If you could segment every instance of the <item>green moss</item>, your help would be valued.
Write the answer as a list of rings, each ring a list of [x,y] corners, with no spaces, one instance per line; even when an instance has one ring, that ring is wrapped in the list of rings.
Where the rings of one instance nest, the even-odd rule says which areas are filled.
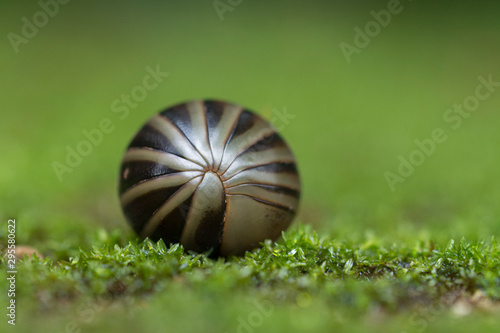
[[[94,233],[94,244],[91,249],[80,249],[77,255],[59,261],[26,257],[18,264],[18,301],[32,311],[33,318],[42,319],[45,315],[85,317],[79,312],[88,313],[94,306],[102,310],[92,316],[104,321],[103,314],[119,313],[131,311],[147,318],[166,306],[177,306],[167,295],[171,294],[178,298],[188,297],[177,304],[181,308],[186,309],[200,302],[216,302],[215,308],[211,308],[200,314],[200,320],[210,324],[215,312],[222,311],[226,317],[231,313],[251,312],[266,304],[279,312],[286,308],[308,310],[316,306],[320,312],[334,312],[339,309],[348,316],[363,321],[376,310],[382,317],[391,314],[396,317],[408,311],[408,316],[424,311],[450,313],[462,302],[475,311],[499,311],[496,303],[500,297],[500,249],[494,237],[490,242],[451,241],[443,247],[427,242],[385,245],[372,238],[359,243],[338,240],[328,236],[320,235],[307,226],[300,227],[285,233],[279,242],[266,241],[262,247],[241,257],[210,259],[205,254],[185,253],[181,245],[175,244],[169,247],[161,241],[154,243],[148,240],[142,242],[132,241],[123,246],[114,244],[115,239],[102,230]],[[310,316],[319,327],[329,327],[331,318]],[[228,318],[227,322],[216,324],[216,328],[238,326]],[[280,328],[278,319],[268,319]],[[82,304],[87,304],[88,310],[81,310]],[[86,320],[80,319],[80,325],[87,325]],[[178,314],[188,321],[188,314]],[[484,304],[489,304],[488,309],[482,310]],[[482,305],[477,307],[480,296]],[[195,324],[186,326],[195,329]]]

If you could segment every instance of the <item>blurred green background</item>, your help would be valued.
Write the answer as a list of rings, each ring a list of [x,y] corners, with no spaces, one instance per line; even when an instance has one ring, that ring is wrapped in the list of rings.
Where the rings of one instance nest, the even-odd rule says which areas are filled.
[[[172,104],[195,98],[215,98],[237,102],[272,119],[275,109],[295,116],[281,131],[297,154],[304,190],[299,221],[313,224],[318,230],[357,236],[369,231],[384,237],[411,237],[416,231],[437,239],[455,237],[486,238],[499,233],[500,143],[499,121],[500,91],[496,91],[455,131],[442,118],[446,110],[473,93],[481,76],[500,80],[500,24],[497,6],[480,6],[471,1],[457,2],[402,1],[398,7],[401,11],[348,63],[339,45],[343,42],[354,45],[355,27],[361,28],[374,19],[370,12],[387,9],[387,1],[348,4],[330,1],[244,1],[219,16],[212,1],[72,1],[59,7],[59,12],[15,53],[7,33],[22,34],[23,17],[31,18],[42,8],[35,1],[16,4],[2,1],[0,27],[3,37],[0,52],[1,153],[0,176],[0,218],[18,217],[21,234],[24,227],[64,224],[53,231],[58,235],[70,233],[77,224],[127,227],[117,205],[116,183],[118,168],[123,151],[136,130],[154,113]],[[414,140],[429,138],[434,128],[442,128],[449,137],[405,182],[396,184],[393,193],[383,176],[386,171],[397,172],[400,154],[407,158],[416,147]],[[74,148],[84,137],[81,131],[95,129],[103,118],[111,119],[116,128],[60,182],[52,168],[53,161],[64,163],[67,145]],[[170,75],[122,120],[111,109],[112,102],[142,83],[147,67],[157,67]]]
[[[62,244],[78,249],[86,232],[102,226],[107,229],[128,228],[119,208],[116,187],[120,158],[133,135],[152,114],[172,104],[195,98],[214,98],[237,102],[271,119],[277,110],[293,115],[281,131],[297,155],[303,184],[301,211],[297,221],[313,225],[319,232],[354,240],[371,234],[391,242],[410,242],[417,237],[445,243],[449,238],[486,239],[500,235],[500,86],[455,130],[443,118],[444,112],[474,93],[480,76],[500,82],[500,6],[469,1],[400,1],[400,12],[348,62],[339,44],[354,44],[355,27],[362,29],[374,19],[370,11],[387,10],[388,1],[353,2],[325,1],[244,1],[234,6],[222,0],[231,9],[219,16],[212,1],[72,1],[60,7],[55,16],[15,52],[8,33],[22,34],[23,16],[30,21],[41,8],[37,2],[0,2],[0,110],[0,220],[16,217],[18,242],[34,246],[49,254]],[[397,173],[400,155],[407,158],[417,147],[414,141],[428,139],[435,128],[442,128],[449,138],[392,192],[383,175],[388,171]],[[67,145],[74,148],[85,138],[81,131],[95,129],[103,118],[111,119],[115,127],[71,173],[64,174],[61,183],[53,170],[53,161],[65,163]],[[124,120],[112,111],[111,103],[141,84],[149,66],[170,73]]]

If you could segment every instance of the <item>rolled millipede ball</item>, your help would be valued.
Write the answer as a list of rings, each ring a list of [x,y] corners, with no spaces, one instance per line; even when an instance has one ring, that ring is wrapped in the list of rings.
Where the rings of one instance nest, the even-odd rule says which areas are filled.
[[[119,192],[121,205],[128,222],[140,237],[155,240],[163,239],[166,244],[179,243],[187,250],[202,252],[211,251],[211,257],[239,255],[258,246],[265,239],[275,240],[290,225],[298,209],[301,187],[295,160],[291,150],[271,124],[256,114],[238,105],[225,102],[208,100],[196,100],[171,107],[153,116],[138,132],[132,140],[122,160],[119,182]]]

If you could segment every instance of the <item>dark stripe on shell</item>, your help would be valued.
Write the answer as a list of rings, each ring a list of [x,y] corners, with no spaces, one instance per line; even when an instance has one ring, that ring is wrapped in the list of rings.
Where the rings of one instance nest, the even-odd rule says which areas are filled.
[[[179,243],[185,223],[189,208],[191,206],[192,196],[191,196],[175,209],[163,218],[158,226],[149,237],[154,241],[158,241],[161,237],[167,246],[171,243]]]
[[[222,200],[222,209],[215,211],[208,211],[204,214],[196,231],[195,238],[196,242],[200,247],[202,252],[213,248],[213,250],[210,257],[217,257],[219,254],[220,247],[222,240],[222,235],[224,224],[225,208],[226,210],[225,199],[225,195],[223,195],[222,198],[212,198],[215,200]]]
[[[182,104],[175,107],[164,111],[159,114],[169,119],[171,123],[175,125],[188,139],[192,132],[191,126],[191,122],[189,114],[186,110],[187,110],[187,104]]]
[[[131,187],[142,181],[152,178],[170,173],[178,172],[179,170],[172,169],[162,164],[150,161],[133,161],[123,163],[121,169],[120,191],[120,195],[122,194]]]
[[[295,212],[293,208],[286,206],[281,205],[276,203],[264,200],[260,198],[248,195],[240,194],[228,194],[228,196],[242,196],[250,198],[258,202],[281,209],[282,210],[295,214]]]
[[[205,101],[204,104],[206,111],[206,115],[208,128],[210,133],[210,129],[215,129],[220,120],[221,119],[224,108],[224,104],[220,102],[214,101]]]
[[[149,192],[132,201],[123,207],[125,214],[128,218],[134,230],[139,234],[141,233],[144,226],[144,221],[148,221],[163,203],[169,199],[171,195],[177,191],[182,186],[174,186],[176,187],[164,188],[158,190]]]
[[[171,153],[179,156],[183,156],[166,137],[160,132],[151,126],[146,124],[137,134],[134,138],[130,144],[128,148],[140,148],[147,147],[162,151]]]
[[[259,166],[253,168],[245,169],[245,171],[248,170],[253,170],[265,172],[270,173],[283,173],[296,174],[297,172],[296,164],[294,163],[270,163],[272,164],[268,164]]]
[[[256,118],[255,114],[252,113],[246,110],[244,110],[241,114],[239,119],[233,132],[231,138],[227,141],[231,141],[234,138],[239,136],[243,134],[251,128],[256,122],[258,118]]]
[[[258,184],[253,184],[249,183],[249,184],[238,185],[231,188],[236,190],[240,187],[249,186],[254,186],[265,189],[266,190],[270,192],[284,194],[293,197],[297,199],[300,199],[300,193],[299,191],[281,186],[270,185]]]
[[[250,152],[255,152],[266,151],[272,149],[280,148],[284,147],[288,148],[288,147],[284,141],[278,133],[274,132],[274,133],[260,140],[256,143],[244,151],[239,155],[235,158],[238,158],[243,155]]]

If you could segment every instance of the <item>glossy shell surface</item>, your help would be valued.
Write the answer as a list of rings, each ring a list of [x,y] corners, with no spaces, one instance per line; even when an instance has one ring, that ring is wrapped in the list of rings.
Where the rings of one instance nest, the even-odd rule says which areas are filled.
[[[293,154],[286,143],[268,122],[254,113],[234,104],[217,101],[196,100],[174,106],[153,116],[136,134],[125,153],[121,167],[119,183],[120,202],[125,215],[134,230],[143,238],[148,237],[154,240],[163,239],[165,243],[181,243],[185,249],[200,252],[211,250],[212,256],[240,255],[258,246],[264,239],[277,239],[290,224],[298,208],[300,193],[300,182]]]

